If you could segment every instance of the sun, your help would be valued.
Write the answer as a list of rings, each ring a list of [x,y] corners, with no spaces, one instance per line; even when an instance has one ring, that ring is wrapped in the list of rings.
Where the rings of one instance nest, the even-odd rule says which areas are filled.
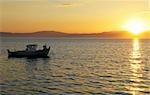
[[[141,19],[132,19],[128,21],[123,25],[123,27],[124,29],[128,31],[134,35],[140,35],[141,33],[146,31],[147,29],[148,31],[148,25],[147,27],[146,21],[145,21]]]

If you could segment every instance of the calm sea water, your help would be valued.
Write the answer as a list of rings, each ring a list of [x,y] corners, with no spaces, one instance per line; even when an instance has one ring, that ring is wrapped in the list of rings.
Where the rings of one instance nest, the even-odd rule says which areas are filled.
[[[52,95],[59,94],[64,95],[68,94],[81,95],[138,95],[146,95],[150,94],[150,40],[140,40],[136,39],[132,40],[111,40],[92,38],[48,38],[50,39],[42,38],[1,38],[0,51],[0,93],[5,95]],[[7,53],[6,49],[16,50],[20,50],[25,48],[25,44],[26,45],[30,43],[35,43],[42,47],[42,45],[46,44],[51,46],[51,50],[49,54],[50,58],[48,59],[38,58],[40,59],[33,59],[19,58],[21,59],[13,58],[7,58]]]

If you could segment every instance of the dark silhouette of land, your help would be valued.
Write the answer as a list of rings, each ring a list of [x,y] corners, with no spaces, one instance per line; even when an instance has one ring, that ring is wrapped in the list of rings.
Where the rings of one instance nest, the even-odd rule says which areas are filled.
[[[96,33],[84,34],[66,33],[54,31],[38,31],[40,32],[26,33],[18,33],[4,32],[0,32],[0,36],[3,37],[93,37],[108,38],[131,38],[134,36],[130,35],[132,34],[126,31],[114,31],[106,32]],[[145,38],[146,38],[150,39],[150,31],[148,31],[143,33],[142,32],[142,37]]]

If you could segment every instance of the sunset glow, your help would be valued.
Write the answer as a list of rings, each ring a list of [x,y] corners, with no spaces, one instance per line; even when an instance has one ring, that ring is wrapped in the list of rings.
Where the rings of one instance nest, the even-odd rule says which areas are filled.
[[[142,14],[142,18],[150,19],[149,12],[145,12],[145,10],[148,10],[147,4],[147,0],[3,0],[0,2],[4,6],[0,7],[2,11],[2,21],[2,30],[0,31],[7,32],[31,32],[47,30],[49,31],[53,30],[54,31],[58,31],[68,33],[97,33],[109,31],[119,31],[121,30],[120,26],[124,23],[124,20],[129,18],[129,16],[132,16],[138,14],[141,16],[141,12]],[[136,34],[140,33],[141,31],[145,30],[145,26],[141,23],[133,24],[136,22],[132,22],[129,25],[127,29]],[[150,25],[150,23],[148,20],[148,24]]]
[[[144,31],[148,30],[148,25],[147,24],[144,20],[138,19],[134,19],[130,20],[123,26],[125,30],[126,30],[130,32],[134,35],[138,35],[143,32],[146,32]]]

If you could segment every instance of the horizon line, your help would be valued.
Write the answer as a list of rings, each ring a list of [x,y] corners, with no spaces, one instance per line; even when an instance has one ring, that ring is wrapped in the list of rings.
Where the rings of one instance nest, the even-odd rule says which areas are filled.
[[[111,32],[124,32],[131,33],[129,31],[123,30],[115,30],[107,31],[93,32],[86,33],[82,32],[84,33],[80,32],[82,33],[78,32],[76,33],[74,32],[70,33],[61,31],[51,30],[42,30],[38,31],[26,32],[20,32],[19,30],[19,32],[5,31],[0,31],[0,33],[13,33],[11,34],[16,33],[22,34],[27,33],[32,33],[45,32],[56,32],[68,34],[94,34],[105,33],[108,32],[106,33]],[[146,32],[150,31],[149,29],[148,31],[144,31]]]
[[[80,34],[78,35],[83,34],[95,34],[108,33],[113,33],[122,32],[131,34],[133,34],[126,30],[116,30],[106,31],[96,32],[82,33],[78,32],[76,33],[74,32],[70,33],[61,31],[51,30],[41,30],[39,31],[25,32],[13,32],[9,31],[11,32],[7,31],[0,31],[0,33],[6,33],[19,34],[25,34],[30,33],[28,34],[32,33],[45,32],[57,32],[67,34]],[[141,33],[150,32],[150,30],[147,30]]]

